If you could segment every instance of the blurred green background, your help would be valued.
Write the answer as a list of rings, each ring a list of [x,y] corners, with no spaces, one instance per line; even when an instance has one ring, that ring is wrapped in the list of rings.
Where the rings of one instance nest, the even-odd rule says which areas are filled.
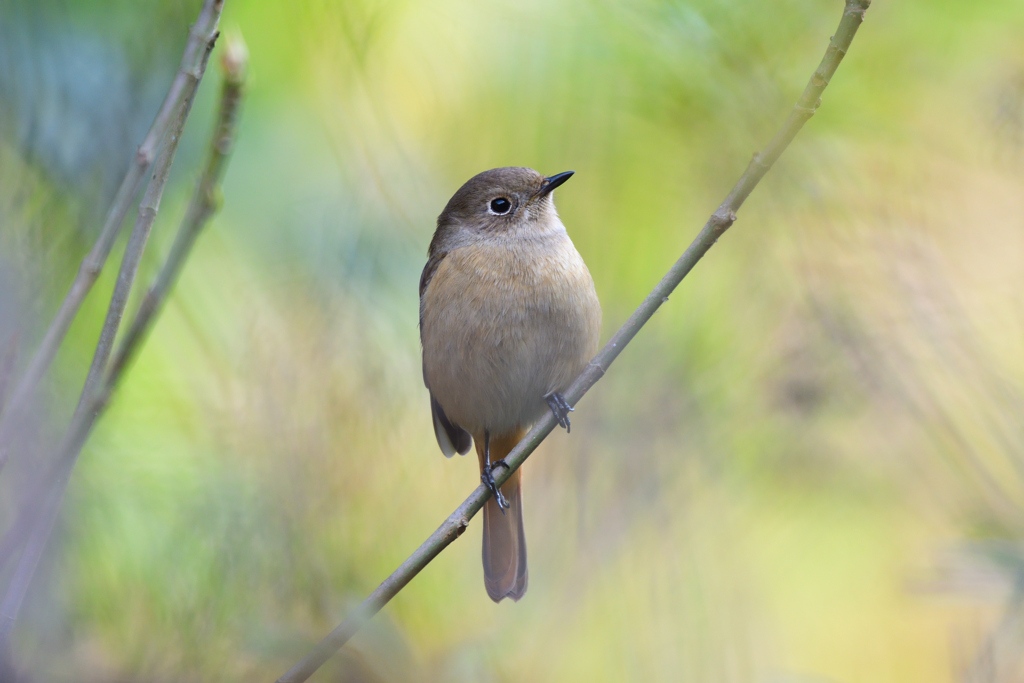
[[[521,603],[493,605],[483,590],[478,522],[404,590],[315,681],[620,681],[795,682],[1018,681],[1024,673],[1024,409],[1024,5],[1018,1],[876,0],[820,110],[744,207],[737,222],[579,406],[572,434],[554,433],[525,467],[525,502],[532,585]],[[15,636],[15,660],[38,681],[273,680],[299,658],[422,541],[479,481],[475,461],[440,456],[419,369],[417,282],[436,216],[455,189],[480,170],[510,164],[578,174],[556,194],[559,212],[593,275],[604,309],[606,340],[675,260],[795,102],[840,19],[840,0],[327,1],[227,0],[221,29],[242,34],[250,48],[250,84],[220,212],[202,237],[163,316],[85,450]],[[198,4],[195,0],[0,0],[0,347],[15,339],[23,369],[97,231],[108,202],[171,80]],[[15,493],[61,433],[77,398],[116,273],[116,251],[51,372],[22,453],[0,482],[0,512],[9,520]],[[139,280],[151,278],[183,211],[212,125],[219,75],[212,67],[202,85]]]

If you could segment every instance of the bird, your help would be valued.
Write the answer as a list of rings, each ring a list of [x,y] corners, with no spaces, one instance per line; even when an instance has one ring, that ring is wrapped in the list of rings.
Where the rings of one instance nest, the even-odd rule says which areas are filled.
[[[439,216],[419,284],[423,379],[428,390],[436,440],[444,456],[463,455],[475,444],[482,479],[493,495],[484,503],[482,557],[486,592],[496,604],[506,597],[518,602],[528,587],[527,551],[523,525],[521,469],[513,472],[499,490],[492,473],[533,425],[550,409],[567,433],[571,427],[569,412],[574,410],[563,394],[597,352],[601,323],[601,308],[591,274],[567,233],[554,207],[553,191],[573,176],[572,170],[547,177],[528,167],[495,168],[475,175],[456,191]]]

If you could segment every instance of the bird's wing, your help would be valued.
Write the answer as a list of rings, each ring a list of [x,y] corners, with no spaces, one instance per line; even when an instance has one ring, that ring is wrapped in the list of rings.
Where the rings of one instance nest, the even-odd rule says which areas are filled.
[[[448,419],[431,391],[430,398],[435,436],[444,455],[450,458],[457,452],[461,455],[467,454],[471,446],[471,438],[469,433],[461,427]]]
[[[419,287],[420,305],[420,326],[422,335],[423,305],[423,300],[424,294],[432,278],[440,264],[449,252],[446,250],[437,249],[432,242],[427,262],[421,274]]]
[[[461,455],[467,454],[472,444],[470,434],[460,426],[452,422],[446,415],[431,391],[430,396],[433,424],[436,438],[444,455],[450,458],[457,452]],[[420,297],[420,327],[422,336],[423,306],[423,300],[424,294],[436,270],[448,252],[440,249],[432,242],[428,260],[421,275],[419,291]],[[424,383],[430,391],[429,387],[424,373]]]

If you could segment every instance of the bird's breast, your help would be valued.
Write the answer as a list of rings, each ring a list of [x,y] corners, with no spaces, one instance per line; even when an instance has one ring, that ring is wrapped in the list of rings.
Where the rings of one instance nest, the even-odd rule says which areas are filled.
[[[600,309],[589,270],[565,233],[534,240],[521,240],[508,244],[475,244],[453,250],[442,260],[424,292],[422,326],[425,380],[449,417],[475,435],[487,428],[495,433],[532,423],[545,411],[544,394],[565,389],[596,351],[600,327]]]

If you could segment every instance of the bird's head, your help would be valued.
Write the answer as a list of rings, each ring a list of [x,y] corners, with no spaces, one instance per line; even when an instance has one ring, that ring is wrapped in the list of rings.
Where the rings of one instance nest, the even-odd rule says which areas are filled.
[[[438,218],[438,229],[468,230],[483,236],[494,235],[527,235],[561,227],[553,205],[552,191],[571,177],[574,173],[570,171],[547,177],[530,168],[516,167],[505,167],[485,171],[468,180],[452,197]]]

